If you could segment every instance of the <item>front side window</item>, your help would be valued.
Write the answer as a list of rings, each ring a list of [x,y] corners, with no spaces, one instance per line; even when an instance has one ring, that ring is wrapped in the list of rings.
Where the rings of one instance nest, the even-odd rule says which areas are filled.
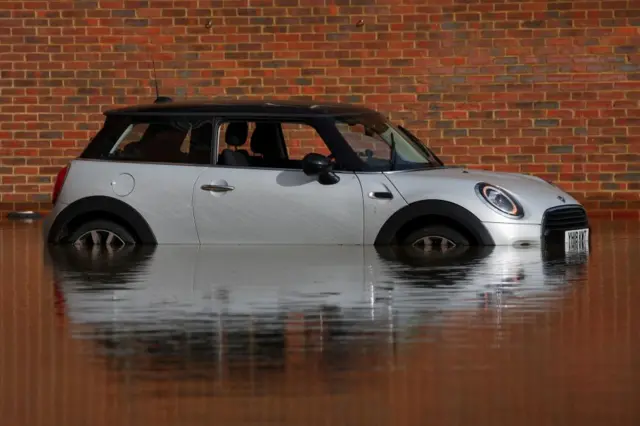
[[[359,157],[365,165],[365,169],[369,171],[385,171],[437,167],[441,167],[442,163],[434,156],[432,152],[413,135],[404,129],[396,127],[379,115],[375,114],[365,114],[351,117],[336,117],[336,127],[351,148]]]
[[[222,122],[218,128],[218,159],[217,164],[221,166],[292,169],[302,170],[302,160],[309,153],[320,153],[324,155],[330,155],[330,151],[315,127],[308,123],[283,120],[279,120],[275,119],[255,121],[235,119]]]

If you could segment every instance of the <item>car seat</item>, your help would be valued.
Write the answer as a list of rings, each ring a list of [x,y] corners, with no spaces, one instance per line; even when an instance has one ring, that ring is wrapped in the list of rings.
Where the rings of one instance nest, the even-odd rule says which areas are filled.
[[[223,165],[244,167],[249,166],[249,156],[247,151],[243,149],[239,151],[237,148],[244,145],[246,142],[248,134],[248,124],[245,122],[231,122],[228,126],[225,133],[225,143],[237,149],[232,150],[227,148],[222,151],[220,157],[219,164]]]

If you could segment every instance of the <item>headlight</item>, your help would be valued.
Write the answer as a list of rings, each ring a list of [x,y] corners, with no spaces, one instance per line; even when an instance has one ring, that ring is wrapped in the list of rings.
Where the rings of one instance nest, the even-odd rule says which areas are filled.
[[[510,195],[504,190],[498,187],[485,183],[478,183],[476,186],[476,192],[480,198],[488,203],[488,205],[503,214],[513,218],[520,218],[524,216],[524,212],[522,206]]]

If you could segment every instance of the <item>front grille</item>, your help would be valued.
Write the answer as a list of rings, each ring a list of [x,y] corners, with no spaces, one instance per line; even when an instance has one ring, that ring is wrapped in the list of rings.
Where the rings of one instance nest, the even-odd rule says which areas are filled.
[[[543,219],[543,230],[548,231],[562,231],[574,229],[586,228],[589,226],[588,219],[585,209],[580,206],[562,206],[549,209],[545,212]]]

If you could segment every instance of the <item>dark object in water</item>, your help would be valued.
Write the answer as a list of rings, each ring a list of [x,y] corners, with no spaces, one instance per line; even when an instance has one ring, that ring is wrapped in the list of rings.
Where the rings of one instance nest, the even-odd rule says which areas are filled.
[[[22,211],[18,212],[14,211],[15,212],[10,212],[6,215],[8,219],[17,220],[26,220],[39,219],[43,216],[39,213],[31,211]]]

